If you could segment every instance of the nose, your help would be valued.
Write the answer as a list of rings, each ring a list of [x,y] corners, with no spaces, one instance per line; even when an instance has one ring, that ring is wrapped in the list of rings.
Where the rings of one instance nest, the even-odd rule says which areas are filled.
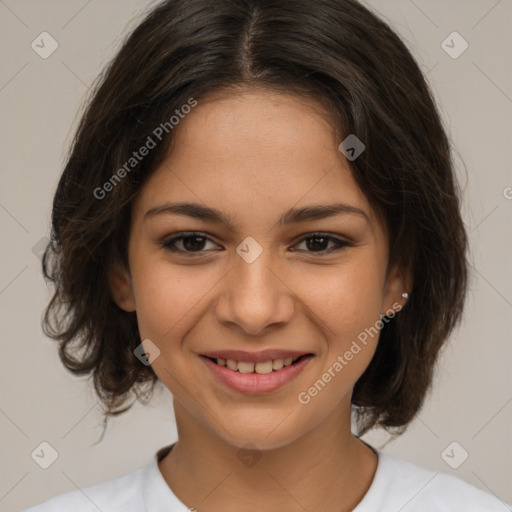
[[[290,321],[295,311],[295,304],[293,292],[279,265],[270,258],[269,250],[264,250],[257,259],[249,263],[237,254],[235,254],[233,266],[227,274],[222,283],[223,288],[216,303],[216,316],[219,323],[231,327],[235,325],[245,333],[255,336],[266,334],[272,326],[283,325]]]

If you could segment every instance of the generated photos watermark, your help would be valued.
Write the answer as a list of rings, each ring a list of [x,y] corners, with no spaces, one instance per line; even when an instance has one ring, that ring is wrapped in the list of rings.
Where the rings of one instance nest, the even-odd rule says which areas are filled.
[[[369,338],[372,339],[379,334],[381,329],[402,309],[402,305],[395,302],[392,306],[381,319],[377,320],[373,326],[364,329],[352,342],[349,348],[342,355],[338,355],[336,359],[315,383],[305,391],[298,393],[298,400],[301,404],[305,405],[309,404],[312,398],[318,395],[326,386],[330,382],[344,369],[355,356],[361,352],[362,348],[360,344],[366,346]]]
[[[172,115],[169,120],[158,125],[147,138],[143,145],[129,157],[125,163],[100,187],[94,189],[93,194],[96,199],[101,200],[105,198],[123,178],[135,168],[166,135],[172,131],[186,115],[190,113],[193,107],[197,106],[198,102],[192,96],[186,103],[174,111],[176,115]]]

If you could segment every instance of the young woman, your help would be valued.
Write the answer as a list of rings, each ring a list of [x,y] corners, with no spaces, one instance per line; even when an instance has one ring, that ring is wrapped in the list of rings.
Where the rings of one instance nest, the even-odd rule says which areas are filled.
[[[274,511],[504,511],[502,501],[454,477],[439,474],[383,454],[358,438],[374,426],[401,433],[420,410],[431,381],[438,352],[461,317],[466,286],[466,241],[447,137],[419,67],[395,32],[355,0],[169,0],[157,5],[131,34],[99,82],[82,120],[54,199],[52,239],[43,262],[45,274],[56,286],[45,317],[46,333],[60,341],[60,357],[67,368],[77,374],[91,374],[108,416],[129,409],[132,396],[142,399],[160,382],[173,394],[179,441],[160,450],[146,467],[116,479],[55,497],[29,511]]]

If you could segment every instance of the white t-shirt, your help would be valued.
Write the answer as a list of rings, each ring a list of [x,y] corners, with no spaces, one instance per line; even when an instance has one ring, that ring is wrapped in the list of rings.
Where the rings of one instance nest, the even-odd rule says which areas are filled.
[[[378,465],[372,484],[361,502],[352,512],[510,512],[512,508],[493,495],[487,493],[455,477],[425,469],[411,463],[378,452]],[[172,445],[160,449],[148,465],[123,476],[81,489],[72,490],[30,508],[23,512],[115,512],[186,512],[194,509],[192,503],[190,509],[177,498],[164,479],[156,463],[167,454]]]

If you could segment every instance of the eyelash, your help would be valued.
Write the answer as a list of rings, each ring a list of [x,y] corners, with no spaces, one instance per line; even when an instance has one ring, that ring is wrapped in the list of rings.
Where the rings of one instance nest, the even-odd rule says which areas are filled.
[[[175,244],[185,239],[199,237],[213,242],[210,238],[200,232],[189,232],[185,233],[180,233],[179,235],[163,241],[159,243],[164,249],[176,253],[186,254],[189,257],[196,257],[208,251],[203,250],[195,251],[187,251],[182,249],[178,249]],[[299,244],[305,241],[316,238],[322,238],[335,243],[335,247],[319,251],[304,251],[322,257],[347,247],[354,247],[355,244],[332,236],[321,232],[313,232],[302,238],[298,243]]]

